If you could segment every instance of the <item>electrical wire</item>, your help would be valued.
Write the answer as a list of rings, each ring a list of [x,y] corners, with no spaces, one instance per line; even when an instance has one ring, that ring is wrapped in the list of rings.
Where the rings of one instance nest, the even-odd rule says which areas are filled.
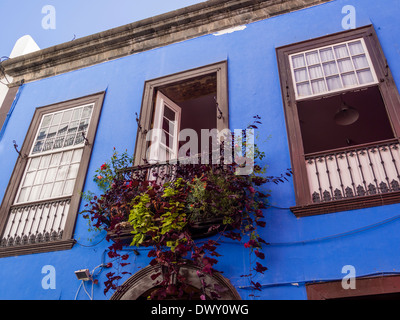
[[[309,280],[285,282],[279,283],[262,284],[261,283],[260,288],[265,288],[281,286],[288,286],[286,285],[297,286],[312,283],[328,282],[333,281],[340,281],[344,279],[342,278],[335,278],[333,279]],[[359,280],[365,278],[377,277],[381,276],[398,275],[400,274],[400,272],[378,272],[376,273],[372,273],[354,277],[354,278]],[[238,286],[237,288],[246,290],[249,289],[251,290],[255,288],[254,287],[249,285],[245,286]]]

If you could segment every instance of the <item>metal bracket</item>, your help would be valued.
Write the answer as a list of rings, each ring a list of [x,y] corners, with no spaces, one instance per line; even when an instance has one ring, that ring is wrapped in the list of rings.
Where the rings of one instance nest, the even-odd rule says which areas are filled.
[[[89,141],[85,135],[84,136],[84,132],[81,132],[82,136],[85,141],[85,146],[89,146],[90,145]]]
[[[23,159],[27,157],[26,155],[22,155],[20,151],[19,149],[18,151],[18,145],[17,145],[15,140],[13,140],[13,144],[14,148],[21,158]]]

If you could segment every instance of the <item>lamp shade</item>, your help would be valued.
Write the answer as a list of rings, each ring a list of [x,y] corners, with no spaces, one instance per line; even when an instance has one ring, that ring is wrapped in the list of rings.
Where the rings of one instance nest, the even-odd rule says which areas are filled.
[[[344,126],[350,125],[356,122],[359,118],[359,112],[355,109],[347,105],[343,102],[341,106],[334,116],[335,123],[339,125]]]

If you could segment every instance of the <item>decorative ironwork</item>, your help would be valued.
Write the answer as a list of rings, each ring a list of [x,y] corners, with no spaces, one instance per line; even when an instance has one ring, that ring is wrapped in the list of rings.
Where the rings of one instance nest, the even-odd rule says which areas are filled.
[[[343,198],[342,193],[339,189],[335,189],[334,192],[334,198],[335,200],[339,200]]]
[[[356,189],[357,189],[357,195],[360,196],[365,196],[366,194],[366,193],[363,186],[359,185],[358,185]]]
[[[305,160],[313,203],[334,201],[356,197],[361,197],[398,191],[400,191],[400,143],[396,140],[392,139],[380,143],[372,144],[366,144],[359,147],[348,147],[337,150],[329,151],[325,153],[321,152],[306,156]]]
[[[12,207],[10,213],[6,227],[0,241],[0,247],[8,247],[35,244],[61,240],[67,214],[69,208],[70,198],[59,200]]]

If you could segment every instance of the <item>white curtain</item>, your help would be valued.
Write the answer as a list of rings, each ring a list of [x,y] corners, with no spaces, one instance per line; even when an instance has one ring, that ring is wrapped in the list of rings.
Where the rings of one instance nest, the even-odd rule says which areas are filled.
[[[318,64],[320,63],[319,56],[317,51],[313,51],[306,54],[307,65],[313,65]]]
[[[313,79],[322,78],[323,76],[323,74],[322,69],[320,65],[317,66],[309,67],[310,78]]]
[[[333,52],[331,48],[326,48],[328,49],[324,49],[320,50],[320,54],[322,62],[330,61],[335,60]]]
[[[344,74],[343,73],[342,78],[344,87],[350,87],[356,85],[357,85],[357,79],[354,73],[355,72],[350,72],[352,73]]]
[[[310,84],[307,82],[308,83],[297,84],[297,88],[298,96],[302,97],[303,96],[307,96],[311,94]]]
[[[344,58],[349,56],[348,52],[347,47],[346,45],[338,45],[340,46],[335,46],[334,48],[337,60],[338,59]]]
[[[321,93],[326,91],[325,81],[323,80],[319,80],[315,81],[312,81],[312,89],[314,94]]]
[[[296,82],[301,82],[306,81],[308,80],[308,76],[307,71],[305,68],[301,68],[303,69],[299,69],[295,70],[294,75],[295,73],[295,78]]]
[[[352,42],[348,44],[351,55],[356,55],[364,53],[364,50],[362,44],[360,40],[357,41],[353,42]]]
[[[326,79],[328,87],[328,91],[329,89],[330,91],[342,88],[342,86],[341,82],[339,78],[339,76],[334,76],[336,77],[331,77]]]
[[[292,63],[294,68],[298,68],[306,66],[305,65],[304,55],[302,54],[294,56],[292,58]]]
[[[326,63],[323,65],[325,76],[329,76],[331,75],[338,74],[337,65],[336,67],[336,62],[328,62],[330,63]]]
[[[353,57],[353,62],[356,69],[359,69],[368,68],[369,66],[367,59],[365,55],[361,55],[359,56]]]
[[[339,69],[341,73],[343,73],[353,71],[353,65],[350,59],[351,58],[347,59],[339,60],[338,63]]]
[[[373,82],[373,77],[371,72],[368,68],[367,70],[362,70],[357,72],[357,74],[360,84],[365,84]]]

